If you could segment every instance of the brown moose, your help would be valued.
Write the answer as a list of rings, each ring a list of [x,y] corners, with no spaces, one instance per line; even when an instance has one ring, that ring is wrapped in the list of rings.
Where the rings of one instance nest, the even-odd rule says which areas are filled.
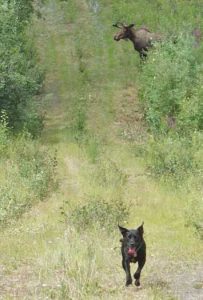
[[[113,24],[113,26],[121,29],[119,32],[115,34],[114,39],[114,40],[118,41],[122,39],[128,39],[133,42],[134,48],[135,50],[139,52],[140,58],[143,59],[147,57],[147,53],[148,49],[152,47],[154,42],[161,41],[162,39],[160,34],[150,32],[148,28],[144,27],[144,26],[138,29],[134,29],[135,24],[125,25],[122,23],[115,23],[117,24]]]
[[[119,23],[113,24],[113,26],[118,28],[121,30],[115,34],[114,39],[114,40],[118,41],[122,39],[127,40],[129,39],[133,44],[136,51],[138,51],[141,58],[142,59],[146,58],[147,56],[148,49],[152,47],[154,42],[159,42],[163,40],[163,36],[157,33],[154,33],[150,31],[147,27],[143,26],[137,29],[133,28],[135,24],[126,25],[122,23],[118,22]],[[202,39],[202,33],[200,29],[201,28],[195,28],[192,32],[195,42],[194,47],[198,47]],[[174,37],[173,42],[176,43],[177,41],[177,37]]]

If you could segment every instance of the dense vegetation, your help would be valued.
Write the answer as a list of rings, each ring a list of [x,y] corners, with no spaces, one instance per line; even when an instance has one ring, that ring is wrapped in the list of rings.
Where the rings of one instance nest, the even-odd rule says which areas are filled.
[[[203,73],[200,62],[196,55],[197,50],[194,47],[194,40],[184,32],[184,36],[180,36],[175,43],[167,42],[156,49],[142,69],[140,79],[140,96],[143,103],[145,118],[150,129],[155,139],[153,147],[150,151],[155,160],[151,162],[153,166],[153,170],[160,175],[184,176],[190,171],[199,172],[202,166],[201,157],[197,153],[201,152],[202,136],[201,132],[203,127],[202,88],[201,84]]]
[[[148,166],[153,175],[159,178],[175,183],[176,187],[182,190],[185,186],[189,194],[194,190],[200,190],[198,200],[191,203],[188,208],[186,223],[191,223],[202,232],[202,216],[203,211],[202,198],[202,189],[203,155],[202,149],[203,141],[203,135],[202,131],[203,127],[203,90],[202,86],[203,70],[201,62],[203,58],[200,49],[194,48],[194,39],[184,31],[180,34],[175,44],[169,41],[160,46],[152,53],[148,61],[143,67],[140,73],[139,84],[139,93],[145,119],[147,123],[150,135],[147,144],[141,148]]]
[[[42,108],[37,97],[39,91],[42,85],[43,73],[39,66],[34,42],[29,32],[30,24],[33,12],[33,1],[29,0],[9,1],[2,0],[0,3],[0,56],[1,60],[0,65],[0,162],[1,171],[0,206],[0,222],[5,222],[20,215],[35,202],[39,199],[43,199],[47,192],[53,179],[54,163],[48,151],[40,149],[39,142],[32,140],[41,134],[43,122],[42,116],[38,106]]]
[[[43,74],[37,63],[36,50],[32,38],[28,33],[28,25],[33,12],[32,3],[34,1],[21,1],[0,1],[0,51],[1,62],[0,67],[1,84],[0,85],[0,111],[4,111],[8,117],[8,126],[14,130],[17,131],[24,129],[30,132],[34,136],[39,135],[42,125],[42,120],[37,111],[37,104],[33,97],[37,95],[42,83],[42,76]]]

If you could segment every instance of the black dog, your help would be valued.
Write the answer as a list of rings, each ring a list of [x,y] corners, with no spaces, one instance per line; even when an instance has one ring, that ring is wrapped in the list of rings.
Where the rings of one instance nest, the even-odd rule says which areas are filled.
[[[130,271],[130,264],[131,262],[135,263],[138,262],[138,267],[134,275],[135,281],[135,285],[138,286],[140,285],[140,277],[141,271],[145,263],[146,259],[146,244],[143,238],[144,228],[143,230],[143,226],[144,223],[140,226],[136,229],[129,230],[118,225],[120,231],[124,238],[120,240],[122,244],[121,246],[122,260],[122,266],[126,273],[126,286],[132,284],[132,279]]]

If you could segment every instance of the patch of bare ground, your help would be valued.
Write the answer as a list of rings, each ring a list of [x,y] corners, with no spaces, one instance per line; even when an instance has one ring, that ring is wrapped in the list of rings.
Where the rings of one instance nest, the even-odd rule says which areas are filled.
[[[173,279],[170,283],[170,287],[173,291],[175,296],[179,299],[184,300],[202,300],[203,298],[203,265],[197,265],[196,267],[188,268],[183,271],[185,272],[178,272],[174,275]]]
[[[171,295],[172,299],[185,300],[203,300],[203,264],[197,264],[191,265],[191,262],[189,263],[182,261],[177,262],[164,260],[163,258],[159,260],[156,258],[150,267],[151,271],[145,280],[146,280],[146,284],[154,288],[160,287],[164,291],[170,295]]]
[[[5,269],[1,265],[0,274],[0,299],[4,300],[5,299],[29,299],[33,298],[35,292],[39,285],[39,282],[36,282],[36,278],[34,281],[33,278],[33,269],[31,266],[27,265],[26,266],[22,266],[11,273],[7,273]]]
[[[115,102],[117,106],[116,111],[116,118],[115,125],[121,132],[121,134],[125,139],[143,143],[146,133],[145,122],[144,124],[143,113],[139,101],[136,87],[132,86],[129,86],[124,89],[119,91],[115,96],[116,97]]]

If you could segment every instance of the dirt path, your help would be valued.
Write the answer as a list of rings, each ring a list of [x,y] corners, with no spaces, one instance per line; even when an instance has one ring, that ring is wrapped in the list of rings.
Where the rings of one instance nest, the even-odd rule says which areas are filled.
[[[178,299],[184,300],[182,299],[195,300],[199,300],[203,299],[203,265],[200,265],[193,268],[188,268],[187,270],[179,271],[177,275],[174,278],[170,285],[171,285],[172,290],[174,290],[174,294],[178,297]]]

